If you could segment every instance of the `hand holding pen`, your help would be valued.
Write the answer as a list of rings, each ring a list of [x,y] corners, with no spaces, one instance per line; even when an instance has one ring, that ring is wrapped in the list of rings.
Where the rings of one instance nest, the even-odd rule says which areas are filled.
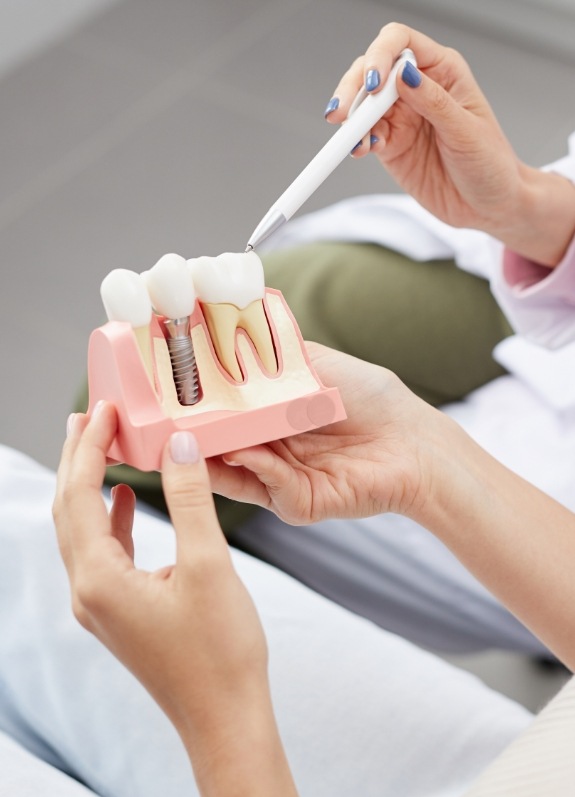
[[[326,109],[327,122],[341,125],[333,137],[272,207],[250,238],[249,246],[256,246],[295,213],[352,149],[354,158],[372,152],[401,188],[437,217],[455,227],[469,227],[487,232],[515,251],[543,264],[554,265],[564,250],[565,231],[558,230],[556,237],[560,244],[549,245],[549,236],[540,235],[546,221],[534,216],[534,207],[556,206],[557,202],[543,200],[549,193],[550,176],[521,162],[502,131],[490,106],[477,84],[466,62],[459,53],[402,24],[392,23],[383,28],[364,54],[355,60],[341,79]],[[375,101],[393,88],[397,94],[382,104],[384,109],[361,130],[354,129],[369,100]],[[569,186],[555,175],[552,195],[564,197]],[[354,113],[354,102],[363,96],[367,98]],[[343,140],[351,130],[355,136]]]
[[[440,219],[456,227],[470,227],[486,231],[504,241],[510,227],[521,225],[521,234],[525,236],[523,198],[529,170],[516,156],[463,57],[457,52],[404,25],[394,23],[384,26],[364,55],[355,60],[338,84],[326,110],[326,118],[332,124],[344,123],[358,89],[363,85],[374,97],[379,92],[398,53],[407,48],[412,49],[417,60],[417,67],[410,61],[404,64],[396,81],[399,100],[371,129],[371,141],[365,138],[352,155],[360,158],[371,151],[404,191],[412,195],[423,206]]]

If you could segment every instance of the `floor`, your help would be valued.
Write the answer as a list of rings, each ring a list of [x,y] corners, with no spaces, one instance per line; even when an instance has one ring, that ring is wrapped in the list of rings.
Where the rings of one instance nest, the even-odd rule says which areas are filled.
[[[575,126],[571,104],[574,63],[568,54],[471,26],[464,19],[433,11],[432,4],[377,0],[169,0],[83,0],[57,0],[46,14],[44,0],[0,0],[0,259],[2,271],[0,355],[4,412],[0,421],[0,442],[23,450],[51,467],[57,463],[67,416],[84,371],[88,335],[104,319],[98,288],[106,273],[117,266],[143,271],[169,250],[189,256],[239,250],[266,209],[330,135],[322,113],[341,74],[384,24],[397,18],[464,52],[518,153],[536,166],[563,155],[567,135]],[[507,655],[490,654],[461,663],[535,709],[556,689],[563,676],[542,676],[531,664]],[[355,194],[398,190],[372,161],[347,160],[305,206],[308,211]]]

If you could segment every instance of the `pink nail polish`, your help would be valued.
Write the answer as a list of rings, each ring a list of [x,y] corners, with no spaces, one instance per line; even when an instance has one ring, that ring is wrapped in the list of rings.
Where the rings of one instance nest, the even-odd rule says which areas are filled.
[[[69,436],[73,428],[76,416],[76,413],[71,413],[68,417],[66,427],[66,436]]]
[[[199,447],[196,438],[192,433],[185,431],[180,431],[173,434],[170,439],[170,452],[172,460],[177,464],[194,464],[199,460],[200,454]]]
[[[95,419],[100,413],[101,412],[105,405],[105,401],[103,400],[99,400],[96,404],[92,413],[92,418]]]

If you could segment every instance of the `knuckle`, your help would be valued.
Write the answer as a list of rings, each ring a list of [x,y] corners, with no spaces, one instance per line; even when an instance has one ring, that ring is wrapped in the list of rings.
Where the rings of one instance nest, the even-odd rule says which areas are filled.
[[[58,493],[54,502],[54,510],[60,518],[67,509],[73,510],[76,507],[84,508],[84,498],[82,492],[81,486],[69,479],[61,488]]]
[[[355,82],[357,74],[362,72],[365,56],[361,55],[354,59],[354,60],[344,74],[335,92],[345,90],[347,85]]]
[[[410,29],[404,24],[396,21],[391,21],[382,27],[380,30],[379,36],[399,38],[402,39],[409,37],[409,33]]]
[[[464,58],[458,50],[450,46],[445,46],[444,50],[444,54],[446,59],[451,64],[457,67],[459,67],[466,63]]]
[[[179,479],[171,482],[167,491],[170,504],[174,507],[183,508],[190,510],[204,508],[210,504],[212,500],[211,494],[205,484],[188,481],[184,479]]]
[[[223,547],[199,546],[194,552],[193,556],[186,569],[189,577],[192,581],[194,588],[208,594],[225,586],[230,577],[230,570],[233,570],[229,556],[224,552]]]
[[[435,85],[431,93],[430,99],[430,103],[434,112],[440,115],[444,114],[451,106],[451,98],[448,92],[443,89],[439,86]]]
[[[212,580],[222,569],[224,562],[220,552],[215,550],[210,546],[200,546],[195,552],[193,560],[193,568],[197,575]]]
[[[72,597],[72,611],[74,616],[81,626],[85,628],[86,630],[91,631],[93,627],[91,615],[87,608],[81,599],[76,593]]]
[[[84,578],[80,583],[77,583],[74,589],[72,602],[75,615],[84,625],[81,618],[85,620],[101,614],[107,604],[107,600],[105,592],[98,584],[96,580]]]

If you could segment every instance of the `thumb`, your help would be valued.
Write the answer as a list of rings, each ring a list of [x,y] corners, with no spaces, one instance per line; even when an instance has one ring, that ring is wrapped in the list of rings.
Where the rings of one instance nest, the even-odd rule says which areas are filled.
[[[225,541],[217,518],[206,464],[194,435],[186,430],[173,433],[164,450],[162,461],[162,485],[171,520],[176,533],[179,559],[183,558],[189,560],[198,550],[198,546],[219,546]]]

